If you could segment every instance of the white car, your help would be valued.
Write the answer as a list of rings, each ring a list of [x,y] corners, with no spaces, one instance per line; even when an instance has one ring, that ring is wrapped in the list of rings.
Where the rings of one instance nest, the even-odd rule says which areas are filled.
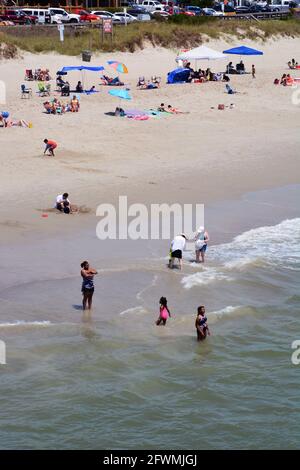
[[[125,22],[130,23],[138,21],[136,17],[127,13],[126,14],[123,12],[117,12],[113,14],[115,18],[119,18],[121,20],[122,24],[125,24]]]
[[[209,8],[204,8],[202,9],[205,15],[210,16],[223,16],[223,12],[214,10],[215,9]]]
[[[112,13],[107,11],[97,10],[95,10],[91,12],[91,13],[103,19],[112,19],[114,24],[122,24],[122,22],[121,18],[117,17]]]

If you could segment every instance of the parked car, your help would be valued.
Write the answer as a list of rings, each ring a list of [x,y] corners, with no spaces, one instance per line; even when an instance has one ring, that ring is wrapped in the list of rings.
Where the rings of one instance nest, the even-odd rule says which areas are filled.
[[[207,16],[224,16],[222,11],[216,11],[215,9],[211,8],[203,8],[203,13]]]
[[[74,13],[80,16],[80,21],[87,22],[99,22],[100,20],[98,16],[91,13],[86,10],[79,9],[75,9]]]
[[[50,23],[55,24],[61,21],[63,23],[79,23],[80,21],[80,15],[77,14],[69,13],[65,10],[61,8],[49,8],[48,10],[50,17]]]
[[[49,22],[49,18],[50,16],[48,10],[49,9],[35,8],[22,8],[21,12],[22,11],[26,14],[30,16],[33,16],[37,18],[37,23],[42,24]],[[48,22],[47,20],[48,17]]]
[[[165,7],[164,5],[159,2],[155,0],[143,0],[139,5],[143,7],[147,12],[160,11],[164,11]]]
[[[123,22],[121,18],[120,17],[116,17],[113,13],[103,10],[95,10],[91,12],[91,13],[97,16],[101,19],[112,19],[114,25],[115,24],[122,24]]]
[[[201,8],[197,6],[192,6],[194,5],[190,6],[189,5],[185,7],[185,11],[189,12],[193,12],[194,14],[198,16],[203,15],[203,9],[201,9]]]
[[[38,22],[38,18],[35,16],[29,15],[25,13],[21,10],[16,10],[10,9],[5,11],[5,15],[4,16],[8,19],[5,21],[10,21],[14,23],[15,24],[21,25],[30,24],[35,24]]]
[[[134,9],[129,9],[128,8],[127,13],[133,16],[139,21],[150,21],[151,19],[150,13],[149,13],[145,10],[142,8],[132,8]]]
[[[276,12],[282,11],[281,12],[289,11],[291,1],[289,0],[277,0],[275,4],[275,2],[269,5],[270,10]]]
[[[230,16],[236,15],[236,12],[234,8],[228,5],[225,5],[224,8],[224,12],[223,12],[222,5],[220,4],[215,4],[214,6],[214,10],[218,11],[223,13],[227,16],[227,15]]]
[[[114,17],[120,19],[120,22],[123,24],[128,23],[132,23],[137,21],[137,18],[133,16],[128,13],[120,12],[116,12],[115,14],[114,12]]]

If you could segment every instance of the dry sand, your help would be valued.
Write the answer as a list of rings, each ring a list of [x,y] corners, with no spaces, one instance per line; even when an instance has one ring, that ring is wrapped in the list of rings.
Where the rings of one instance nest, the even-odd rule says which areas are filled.
[[[102,202],[115,202],[119,194],[126,194],[131,202],[205,202],[221,199],[229,199],[247,191],[299,182],[299,118],[300,106],[292,105],[292,87],[273,86],[273,79],[287,72],[287,61],[293,57],[300,60],[300,39],[283,39],[263,44],[247,43],[264,51],[264,56],[243,59],[248,72],[255,63],[257,76],[255,80],[249,75],[231,77],[231,85],[241,93],[227,96],[224,83],[166,85],[166,73],[175,68],[176,51],[148,48],[136,53],[102,54],[93,57],[90,65],[105,65],[107,60],[114,58],[127,64],[130,74],[122,76],[130,87],[133,98],[132,102],[121,102],[108,94],[109,87],[99,87],[99,74],[86,73],[86,89],[95,84],[100,93],[90,96],[82,96],[80,113],[60,115],[47,115],[43,113],[43,98],[37,97],[37,82],[26,82],[35,92],[32,100],[20,100],[20,86],[24,81],[25,68],[49,67],[52,77],[62,66],[81,64],[81,59],[49,54],[34,55],[23,52],[21,59],[0,62],[0,79],[5,81],[7,88],[7,105],[0,104],[0,110],[8,110],[13,118],[24,119],[33,123],[33,129],[19,128],[0,129],[1,179],[0,189],[1,213],[1,239],[10,239],[32,232],[50,233],[61,227],[62,215],[50,213],[47,219],[40,217],[45,209],[52,207],[57,194],[68,191],[73,201],[90,209],[92,213],[68,218],[63,225],[74,229],[79,224],[86,224],[94,218],[96,206]],[[120,103],[124,108],[154,109],[162,102],[174,106],[190,114],[152,118],[144,122],[107,116],[104,112],[113,111]],[[136,89],[137,77],[156,75],[162,76],[162,87],[157,90],[141,91]],[[57,141],[59,145],[55,158],[43,157],[43,141],[46,137]],[[210,66],[213,71],[224,71],[227,60],[198,64],[203,68]],[[238,43],[210,42],[209,46],[220,51]],[[72,72],[67,76],[72,86],[81,78],[80,73]],[[217,106],[221,103],[227,106],[234,102],[235,108],[218,111]],[[240,57],[230,56],[228,60],[239,61]]]

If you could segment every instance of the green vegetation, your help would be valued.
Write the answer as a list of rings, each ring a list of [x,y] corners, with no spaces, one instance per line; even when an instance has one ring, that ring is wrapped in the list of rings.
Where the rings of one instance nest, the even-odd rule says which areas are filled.
[[[226,21],[215,18],[192,17],[181,24],[181,20],[155,22],[131,24],[126,27],[122,26],[115,27],[113,40],[112,42],[109,35],[102,44],[101,31],[97,28],[86,28],[80,29],[66,28],[65,39],[64,43],[60,43],[57,28],[39,26],[35,27],[3,27],[0,31],[0,43],[5,44],[9,47],[9,55],[12,56],[13,46],[34,53],[54,51],[65,55],[79,55],[83,50],[122,51],[128,51],[133,52],[144,47],[148,44],[174,49],[193,47],[209,40],[209,38],[218,39],[225,35],[231,35],[240,41],[247,39],[264,41],[275,36],[295,37],[300,36],[300,21],[295,18],[291,18],[284,20],[268,20],[259,22],[231,20]]]

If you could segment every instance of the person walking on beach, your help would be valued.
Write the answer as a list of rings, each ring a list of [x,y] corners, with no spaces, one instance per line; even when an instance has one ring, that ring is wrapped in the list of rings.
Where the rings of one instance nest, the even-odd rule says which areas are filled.
[[[55,156],[54,153],[55,148],[57,148],[57,143],[53,140],[44,139],[44,142],[46,145],[44,153],[44,156],[48,150],[49,154],[49,155],[54,157]]]
[[[194,236],[195,243],[196,263],[200,263],[200,254],[202,263],[204,263],[205,259],[205,253],[207,248],[207,244],[209,240],[209,235],[207,231],[206,232],[203,226],[201,226],[196,233],[195,238]]]
[[[256,73],[255,67],[253,64],[252,66],[252,77],[253,79],[257,77],[255,75]]]
[[[187,238],[185,234],[180,234],[175,237],[171,243],[171,263],[170,261],[169,266],[172,270],[174,266],[174,262],[175,258],[178,259],[179,265],[179,269],[182,269],[182,251],[184,250],[186,243]]]
[[[83,261],[81,264],[81,275],[83,280],[82,283],[83,306],[83,310],[86,310],[88,304],[88,309],[91,310],[92,306],[92,300],[94,292],[94,275],[98,274],[96,270],[90,267],[88,261]]]
[[[167,300],[165,297],[161,297],[159,301],[160,305],[159,316],[157,322],[156,320],[156,324],[158,327],[161,323],[164,327],[166,324],[166,322],[169,316],[170,318],[171,316],[169,309],[167,305]]]
[[[207,336],[208,335],[210,335],[210,331],[208,326],[207,323],[207,318],[205,312],[205,307],[203,306],[199,306],[197,310],[197,314],[195,323],[195,327],[197,332],[197,340],[200,341],[204,340]]]

